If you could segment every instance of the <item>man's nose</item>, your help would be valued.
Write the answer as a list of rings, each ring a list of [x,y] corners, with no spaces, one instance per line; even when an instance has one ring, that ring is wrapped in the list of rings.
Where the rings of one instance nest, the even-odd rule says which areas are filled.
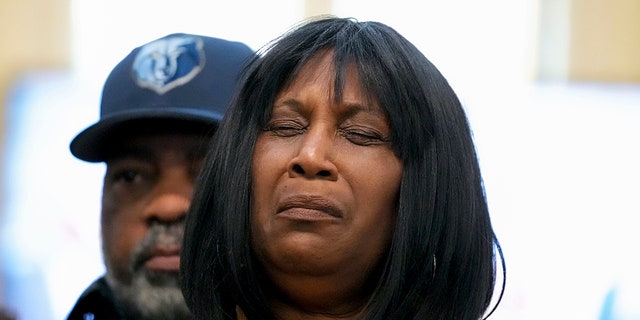
[[[187,212],[190,206],[193,189],[193,180],[186,169],[175,168],[163,173],[159,178],[154,189],[151,200],[145,208],[145,218],[150,221],[155,221],[165,223],[171,223],[183,219]]]

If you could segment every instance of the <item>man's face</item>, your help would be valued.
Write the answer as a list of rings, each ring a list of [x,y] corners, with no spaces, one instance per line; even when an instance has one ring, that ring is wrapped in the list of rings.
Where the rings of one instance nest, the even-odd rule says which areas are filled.
[[[107,168],[104,180],[102,203],[102,243],[108,283],[114,290],[117,300],[130,317],[141,319],[179,319],[189,314],[181,293],[178,281],[179,260],[184,224],[184,219],[191,201],[194,179],[200,170],[207,139],[199,135],[173,133],[140,135],[123,142],[116,153],[106,162]]]

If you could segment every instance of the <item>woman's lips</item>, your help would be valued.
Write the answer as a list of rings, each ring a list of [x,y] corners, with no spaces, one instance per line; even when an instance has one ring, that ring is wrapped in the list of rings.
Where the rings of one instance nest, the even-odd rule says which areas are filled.
[[[334,219],[343,217],[343,213],[335,203],[325,198],[317,196],[304,196],[298,195],[285,198],[284,200],[279,203],[277,211],[278,215],[298,220],[320,220],[330,218]]]

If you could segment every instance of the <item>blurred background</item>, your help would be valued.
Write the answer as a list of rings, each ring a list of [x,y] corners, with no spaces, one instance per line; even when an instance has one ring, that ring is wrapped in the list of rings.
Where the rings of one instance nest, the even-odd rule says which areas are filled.
[[[507,286],[501,305],[490,319],[640,319],[640,235],[638,231],[640,208],[640,0],[393,0],[237,0],[233,1],[163,0],[0,0],[0,305],[21,319],[49,320],[64,319],[82,290],[103,272],[99,235],[99,207],[104,164],[89,164],[72,158],[67,146],[75,134],[98,119],[101,87],[110,70],[133,48],[172,32],[196,33],[244,42],[256,49],[306,17],[327,13],[387,23],[413,42],[447,77],[465,106],[473,130],[495,230],[503,246],[507,267]]]

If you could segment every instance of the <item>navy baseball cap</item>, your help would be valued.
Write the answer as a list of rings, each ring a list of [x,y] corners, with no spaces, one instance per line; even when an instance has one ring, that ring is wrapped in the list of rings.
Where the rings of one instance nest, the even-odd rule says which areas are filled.
[[[117,148],[118,141],[122,141],[138,130],[147,130],[153,126],[158,131],[170,131],[175,128],[198,128],[211,131],[216,128],[239,86],[240,77],[245,66],[255,56],[255,52],[243,43],[191,34],[177,33],[155,40],[135,49],[128,55],[112,70],[103,87],[99,121],[79,133],[70,143],[71,153],[77,158],[90,162],[106,161],[110,148]]]

